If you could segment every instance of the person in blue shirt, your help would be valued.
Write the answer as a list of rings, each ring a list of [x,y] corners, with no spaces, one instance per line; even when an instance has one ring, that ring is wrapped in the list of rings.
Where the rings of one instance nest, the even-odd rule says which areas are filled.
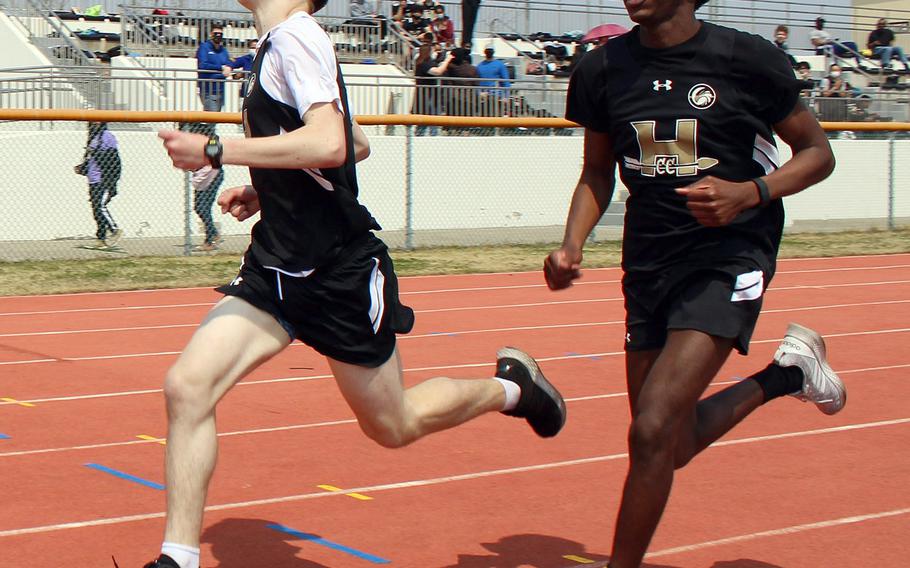
[[[246,96],[249,79],[258,44],[258,39],[254,38],[247,41],[248,53],[234,59],[232,68],[241,70],[233,74],[234,79],[242,79],[239,95],[242,98]]]
[[[228,51],[223,42],[223,28],[217,25],[212,27],[210,39],[202,43],[197,50],[198,88],[204,111],[221,111],[224,103],[224,79],[230,75],[231,71],[236,65],[231,59]]]
[[[500,60],[494,58],[494,49],[491,47],[487,47],[484,52],[486,58],[476,66],[478,75],[482,80],[478,82],[481,87],[487,87],[482,92],[492,94],[500,98],[507,98],[510,85],[510,77],[507,69],[504,63]],[[488,87],[498,87],[492,90]]]

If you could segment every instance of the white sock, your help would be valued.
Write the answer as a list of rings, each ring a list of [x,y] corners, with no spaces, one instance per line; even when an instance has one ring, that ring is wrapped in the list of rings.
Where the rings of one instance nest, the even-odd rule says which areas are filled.
[[[200,564],[200,549],[180,544],[168,542],[163,542],[161,549],[161,553],[166,555],[173,559],[181,568],[199,568]]]
[[[505,403],[501,411],[509,411],[514,409],[517,405],[519,401],[521,393],[521,390],[518,384],[512,381],[500,378],[501,377],[492,377],[502,385],[505,391]]]

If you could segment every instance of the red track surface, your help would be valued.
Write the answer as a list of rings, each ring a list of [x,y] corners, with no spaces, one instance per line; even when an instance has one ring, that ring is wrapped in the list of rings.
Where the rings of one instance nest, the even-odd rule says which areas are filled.
[[[490,376],[496,346],[513,344],[530,351],[567,398],[570,418],[564,431],[554,440],[540,440],[520,421],[492,414],[399,451],[380,449],[361,434],[319,356],[304,346],[294,345],[237,386],[219,407],[220,461],[209,493],[202,566],[299,568],[371,566],[371,560],[327,545],[327,541],[390,561],[393,566],[424,568],[482,568],[600,566],[606,561],[626,463],[625,439],[628,417],[622,362],[623,316],[617,269],[589,270],[579,285],[564,293],[549,293],[536,273],[409,278],[401,280],[405,301],[417,310],[417,327],[400,341],[408,384],[439,374],[458,377]],[[717,382],[749,374],[767,363],[789,320],[798,321],[825,334],[832,363],[849,386],[849,405],[832,418],[789,398],[767,405],[679,473],[670,503],[647,560],[651,567],[727,568],[907,567],[910,563],[910,455],[907,444],[910,422],[910,255],[783,261],[768,294],[749,357],[732,357]],[[107,567],[113,553],[123,567],[138,567],[156,553],[163,527],[164,492],[84,466],[93,463],[163,484],[163,445],[136,437],[165,435],[161,383],[165,371],[217,295],[209,289],[181,290],[0,298],[0,399],[0,447],[0,566],[14,568]],[[325,539],[317,542],[267,528],[275,523]],[[317,486],[330,485],[373,498],[365,501]]]

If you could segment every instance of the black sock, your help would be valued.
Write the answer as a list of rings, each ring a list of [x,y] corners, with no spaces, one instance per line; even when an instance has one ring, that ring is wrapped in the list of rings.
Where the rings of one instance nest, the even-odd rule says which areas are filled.
[[[756,373],[749,377],[758,383],[764,394],[764,402],[802,390],[804,376],[802,370],[796,366],[790,366],[784,367],[772,362],[763,370]]]

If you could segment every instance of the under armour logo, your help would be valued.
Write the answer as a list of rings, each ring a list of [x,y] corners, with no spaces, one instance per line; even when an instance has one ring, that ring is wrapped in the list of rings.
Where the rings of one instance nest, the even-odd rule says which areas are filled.
[[[242,276],[239,276],[239,275],[229,284],[232,286],[236,286],[240,284],[243,280]]]
[[[654,80],[652,84],[653,84],[653,90],[658,92],[662,89],[669,91],[672,90],[672,80],[667,80],[663,82],[658,80]]]
[[[627,332],[625,335],[625,342],[627,343],[631,343],[631,337],[630,333]]]

